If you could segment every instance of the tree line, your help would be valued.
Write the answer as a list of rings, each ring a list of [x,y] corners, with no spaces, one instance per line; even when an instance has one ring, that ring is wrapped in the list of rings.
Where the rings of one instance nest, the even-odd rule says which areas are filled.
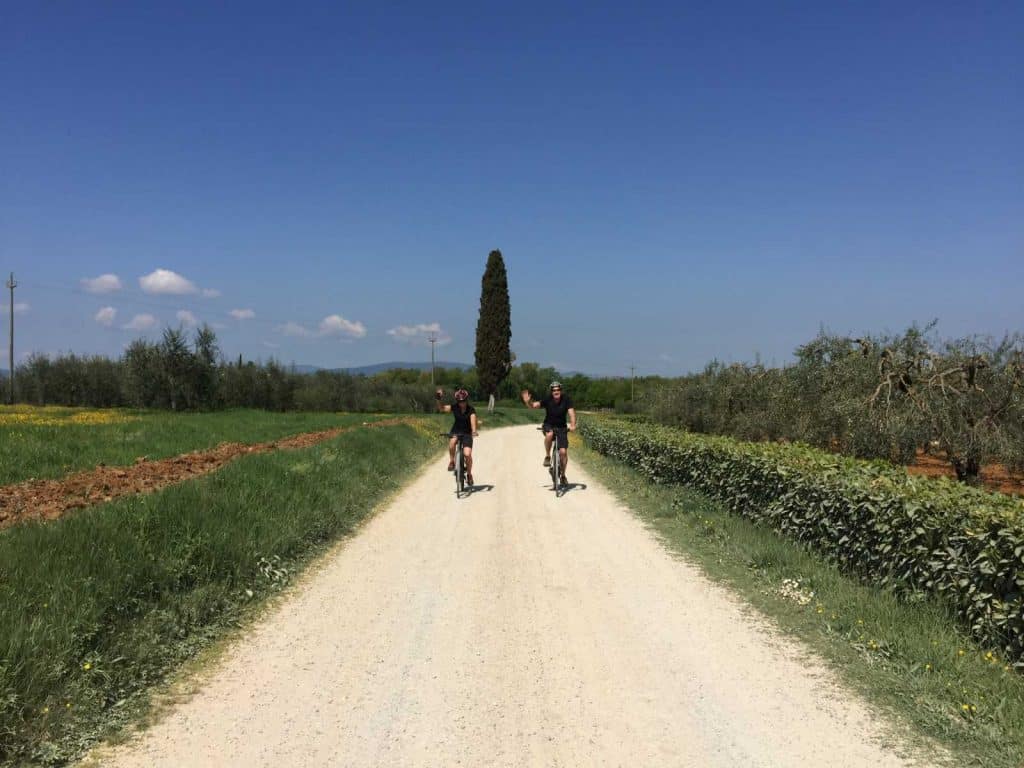
[[[34,355],[16,368],[15,401],[28,404],[91,407],[127,407],[178,410],[212,410],[228,408],[256,408],[277,411],[433,412],[435,403],[430,370],[396,369],[369,376],[326,370],[303,374],[276,360],[264,362],[224,359],[214,331],[203,325],[191,337],[181,329],[166,328],[159,341],[136,339],[119,358],[65,354],[54,356]],[[487,401],[487,386],[494,386],[499,399],[515,400],[522,389],[542,394],[559,374],[555,369],[527,362],[507,369],[501,382],[481,384],[477,369],[436,368],[434,382],[447,390],[466,387],[476,401]],[[562,380],[579,407],[602,408],[625,407],[629,392],[629,380],[595,379],[577,375]]]
[[[783,367],[712,362],[703,371],[644,388],[643,409],[656,421],[697,432],[727,435],[746,440],[783,440],[801,442],[858,457],[912,463],[920,451],[944,455],[963,482],[977,483],[981,466],[996,460],[1017,471],[1024,468],[1024,339],[1017,333],[998,339],[977,336],[942,341],[933,336],[934,323],[922,328],[913,326],[903,333],[855,338],[823,332],[796,350],[794,363]]]

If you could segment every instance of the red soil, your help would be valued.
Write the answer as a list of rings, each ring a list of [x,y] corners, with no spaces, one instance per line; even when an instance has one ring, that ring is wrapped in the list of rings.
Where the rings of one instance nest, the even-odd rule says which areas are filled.
[[[1012,471],[1000,464],[991,464],[984,467],[981,473],[982,484],[989,490],[1010,494],[1024,495],[1024,474]],[[949,461],[942,455],[926,454],[920,450],[917,455],[915,464],[908,466],[907,471],[911,474],[932,477],[947,477],[955,479],[955,473]]]

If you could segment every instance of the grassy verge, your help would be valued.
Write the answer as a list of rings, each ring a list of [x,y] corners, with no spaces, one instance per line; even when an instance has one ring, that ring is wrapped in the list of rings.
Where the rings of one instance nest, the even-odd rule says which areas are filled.
[[[323,547],[350,531],[387,495],[441,448],[432,419],[417,424],[351,432],[311,449],[244,457],[215,474],[146,496],[137,496],[85,510],[52,523],[19,525],[0,534],[0,763],[60,765],[77,756],[92,742],[135,716],[146,701],[146,690],[240,620],[251,607],[276,590]]]
[[[94,468],[97,464],[125,465],[144,455],[152,459],[169,457],[188,451],[213,447],[222,442],[262,442],[300,433],[356,424],[384,418],[380,415],[319,413],[274,413],[256,410],[239,410],[208,413],[181,413],[146,411],[13,407],[0,406],[0,484],[7,484],[30,478],[56,478],[77,470]]]
[[[943,606],[927,600],[908,605],[883,589],[864,585],[844,575],[797,544],[728,512],[706,497],[679,486],[653,484],[631,468],[600,455],[575,441],[573,454],[661,536],[668,546],[702,567],[708,576],[729,586],[788,633],[803,640],[833,664],[844,680],[881,710],[905,724],[922,745],[933,740],[951,751],[955,765],[1018,768],[1024,763],[1024,678],[990,653],[974,645]]]

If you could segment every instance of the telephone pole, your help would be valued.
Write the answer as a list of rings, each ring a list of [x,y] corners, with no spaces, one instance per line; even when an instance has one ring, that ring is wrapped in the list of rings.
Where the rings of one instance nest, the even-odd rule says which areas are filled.
[[[631,395],[630,402],[634,402],[634,384],[635,364],[630,366],[631,375],[630,379],[631,383]]]
[[[14,290],[17,285],[12,271],[6,285],[10,292],[9,318],[10,322],[9,351],[9,404],[14,405]]]
[[[431,386],[435,387],[435,345],[438,340],[436,335],[432,334],[428,339],[431,345]]]

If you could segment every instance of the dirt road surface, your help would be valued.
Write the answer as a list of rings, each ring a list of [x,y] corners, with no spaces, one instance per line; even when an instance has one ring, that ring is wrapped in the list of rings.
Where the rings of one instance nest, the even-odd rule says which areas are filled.
[[[212,669],[194,693],[136,739],[97,754],[103,766],[645,766],[905,766],[883,725],[818,662],[692,568],[669,555],[640,522],[574,464],[568,478],[577,485],[559,499],[544,482],[540,436],[531,426],[485,432],[477,440],[477,492],[456,501],[453,482],[439,459],[356,536],[342,545]]]

